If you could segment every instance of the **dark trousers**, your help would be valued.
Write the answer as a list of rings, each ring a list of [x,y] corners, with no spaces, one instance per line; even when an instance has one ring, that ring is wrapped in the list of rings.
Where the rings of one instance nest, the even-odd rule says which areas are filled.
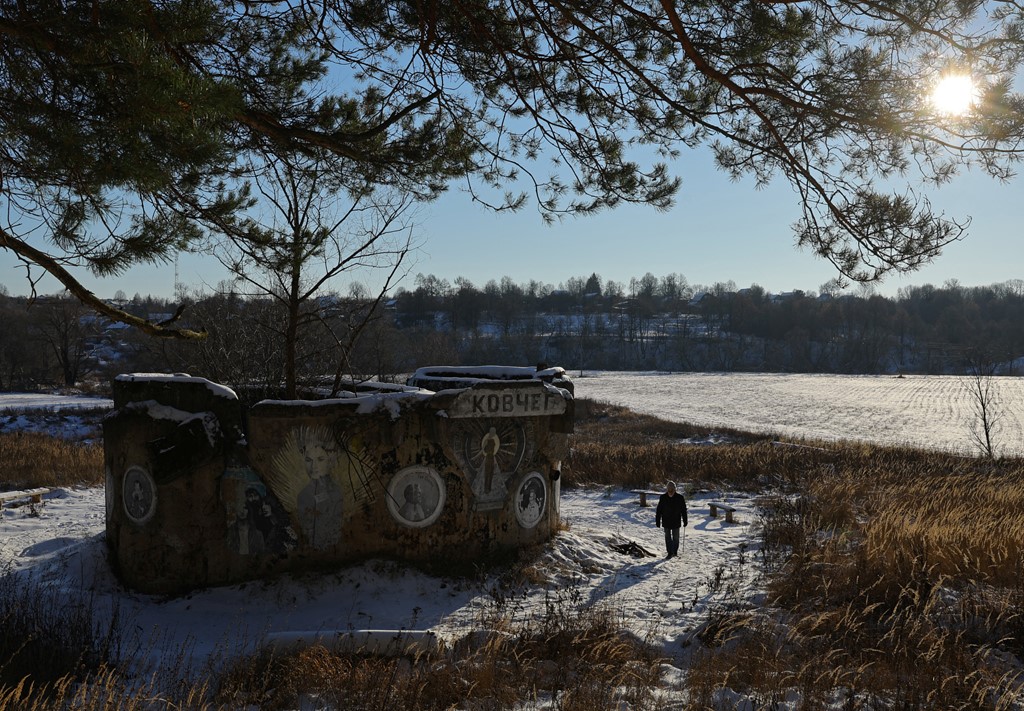
[[[680,540],[680,528],[664,528],[666,549],[669,557],[674,557],[678,552]]]

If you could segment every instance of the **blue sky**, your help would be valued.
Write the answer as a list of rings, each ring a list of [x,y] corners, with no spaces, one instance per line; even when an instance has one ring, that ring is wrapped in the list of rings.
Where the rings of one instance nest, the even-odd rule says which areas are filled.
[[[701,150],[685,153],[674,166],[684,180],[674,207],[665,213],[638,206],[627,206],[584,218],[572,218],[547,226],[531,204],[517,214],[494,214],[472,203],[467,195],[456,190],[419,210],[416,230],[420,246],[403,286],[412,289],[416,273],[432,274],[452,281],[462,275],[481,288],[489,280],[507,276],[521,284],[533,279],[556,286],[570,277],[597,275],[624,283],[650,272],[659,277],[671,273],[681,273],[694,285],[733,280],[740,288],[756,283],[770,291],[815,290],[836,274],[830,264],[795,248],[791,224],[800,216],[795,195],[782,179],[758,192],[751,181],[733,182],[713,168],[709,152]],[[968,238],[947,248],[935,262],[906,277],[892,277],[876,287],[882,294],[894,294],[901,285],[940,284],[953,277],[965,286],[985,285],[1024,277],[1024,252],[1021,248],[1021,179],[1004,185],[980,175],[967,175],[929,194],[934,208],[954,217],[973,216]],[[87,286],[104,298],[118,291],[171,297],[174,291],[174,265],[137,268],[115,279],[97,280],[81,275]],[[225,276],[213,258],[184,254],[178,264],[179,279],[187,286],[211,290]],[[14,259],[0,251],[0,281],[11,294],[26,294],[29,287]],[[57,291],[56,282],[48,281],[39,287],[42,294]],[[372,275],[356,277],[373,288]],[[336,286],[340,292],[348,288],[346,279]]]

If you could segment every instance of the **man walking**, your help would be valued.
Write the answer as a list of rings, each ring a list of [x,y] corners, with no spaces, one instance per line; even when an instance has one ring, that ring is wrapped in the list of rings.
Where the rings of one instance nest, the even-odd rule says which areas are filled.
[[[656,528],[664,525],[665,541],[668,559],[677,556],[679,546],[680,526],[687,527],[687,512],[685,499],[681,493],[677,493],[675,483],[668,480],[665,493],[660,496],[656,511]]]

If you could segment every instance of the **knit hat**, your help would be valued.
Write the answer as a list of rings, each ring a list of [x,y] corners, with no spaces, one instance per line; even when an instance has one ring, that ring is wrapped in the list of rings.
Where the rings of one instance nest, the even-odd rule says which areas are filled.
[[[666,486],[668,488],[675,489],[676,485],[674,481],[668,480]]]

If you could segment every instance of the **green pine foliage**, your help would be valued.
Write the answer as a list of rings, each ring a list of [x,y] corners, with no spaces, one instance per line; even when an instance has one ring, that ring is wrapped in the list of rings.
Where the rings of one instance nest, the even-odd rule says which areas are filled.
[[[519,208],[532,200],[543,216],[582,215],[632,202],[668,209],[682,181],[667,166],[685,148],[709,145],[721,170],[765,184],[780,175],[790,183],[804,214],[795,226],[798,243],[834,264],[842,278],[869,281],[925,263],[966,232],[967,216],[948,217],[932,209],[920,185],[942,184],[972,165],[1000,180],[1011,177],[1022,150],[1024,104],[1014,84],[1024,52],[1024,10],[1012,3],[962,1],[841,3],[707,0],[689,3],[620,0],[598,3],[532,1],[436,3],[315,2],[295,3],[172,0],[65,4],[46,0],[0,0],[0,203],[0,247],[61,280],[78,298],[117,317],[82,287],[70,266],[112,276],[134,263],[163,259],[245,229],[247,218],[266,205],[248,189],[253,155],[305,156],[346,186],[391,187],[427,201],[458,180],[477,201],[497,209]],[[953,117],[933,107],[928,92],[941,75],[956,71],[975,76],[978,96],[968,114]],[[160,336],[161,328],[121,318]]]

